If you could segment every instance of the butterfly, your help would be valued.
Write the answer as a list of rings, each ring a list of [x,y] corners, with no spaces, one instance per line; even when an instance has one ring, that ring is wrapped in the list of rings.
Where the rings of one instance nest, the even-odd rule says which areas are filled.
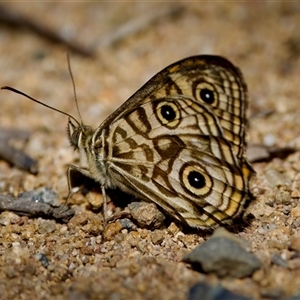
[[[68,130],[71,145],[79,152],[82,159],[86,164],[85,168],[70,165],[71,169],[76,170],[100,183],[104,197],[106,188],[117,188],[140,199],[153,202],[174,218],[188,226],[203,229],[208,229],[221,224],[229,223],[242,212],[246,201],[250,199],[249,183],[254,173],[245,156],[247,123],[246,119],[247,99],[247,88],[241,72],[225,58],[219,56],[204,55],[186,58],[167,67],[153,77],[106,119],[96,130],[69,119]]]
[[[68,116],[68,134],[71,146],[78,151],[84,166],[70,165],[68,171],[69,190],[72,188],[71,171],[77,171],[99,183],[104,197],[104,212],[106,208],[106,189],[119,189],[142,200],[153,202],[173,218],[191,227],[202,229],[210,229],[220,225],[229,223],[242,212],[246,202],[251,199],[249,184],[255,173],[245,157],[247,124],[246,113],[248,104],[247,87],[240,70],[224,57],[211,55],[201,55],[187,58],[174,63],[159,72],[144,85],[115,111],[95,130],[66,113],[51,107],[11,87],[2,87],[23,95],[34,101]]]

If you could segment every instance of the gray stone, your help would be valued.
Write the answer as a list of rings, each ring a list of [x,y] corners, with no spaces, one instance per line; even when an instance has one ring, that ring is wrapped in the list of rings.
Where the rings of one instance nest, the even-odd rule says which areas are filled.
[[[50,205],[54,207],[58,207],[61,204],[59,195],[48,187],[42,187],[40,188],[22,193],[18,196],[21,198],[30,198],[35,202],[45,203]]]
[[[47,257],[44,253],[38,253],[34,255],[34,258],[39,261],[40,261],[42,265],[46,268],[48,267],[49,263],[49,261]]]
[[[188,299],[189,300],[242,300],[251,300],[250,298],[238,295],[235,294],[221,286],[210,286],[203,282],[199,282],[192,287],[189,292]]]
[[[214,272],[220,277],[225,277],[227,276],[235,278],[243,278],[251,275],[256,270],[260,268],[261,264],[257,257],[247,251],[237,239],[234,235],[231,235],[235,238],[230,238],[228,232],[224,236],[218,235],[212,237],[207,241],[201,245],[196,247],[193,251],[184,256],[183,261],[189,263],[195,268],[206,273]]]

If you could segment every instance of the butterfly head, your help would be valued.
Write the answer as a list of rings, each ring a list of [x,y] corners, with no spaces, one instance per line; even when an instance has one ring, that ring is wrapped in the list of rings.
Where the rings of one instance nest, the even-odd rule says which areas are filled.
[[[77,150],[79,149],[80,150],[88,148],[88,145],[92,137],[94,132],[90,126],[88,126],[81,124],[72,122],[72,118],[69,118],[68,123],[68,134],[71,146],[75,149]]]

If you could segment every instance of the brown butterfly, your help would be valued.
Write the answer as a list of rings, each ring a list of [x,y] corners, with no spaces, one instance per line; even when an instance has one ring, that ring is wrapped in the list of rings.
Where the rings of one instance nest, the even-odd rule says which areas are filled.
[[[69,115],[68,131],[71,144],[79,152],[81,157],[86,163],[85,167],[70,166],[70,170],[76,170],[100,183],[106,204],[105,189],[110,188],[118,188],[140,199],[154,202],[174,218],[192,227],[206,229],[229,222],[240,214],[246,201],[250,198],[249,181],[254,173],[245,156],[246,143],[245,138],[246,130],[247,88],[241,72],[225,58],[219,56],[202,55],[187,58],[171,65],[159,72],[113,113],[95,130],[77,121]]]

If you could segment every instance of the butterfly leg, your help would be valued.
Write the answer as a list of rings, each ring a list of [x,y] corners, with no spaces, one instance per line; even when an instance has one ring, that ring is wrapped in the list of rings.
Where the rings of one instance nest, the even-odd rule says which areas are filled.
[[[107,212],[107,202],[106,191],[104,186],[101,186],[102,193],[103,199],[103,212],[104,224],[104,228],[106,228],[108,219]]]

